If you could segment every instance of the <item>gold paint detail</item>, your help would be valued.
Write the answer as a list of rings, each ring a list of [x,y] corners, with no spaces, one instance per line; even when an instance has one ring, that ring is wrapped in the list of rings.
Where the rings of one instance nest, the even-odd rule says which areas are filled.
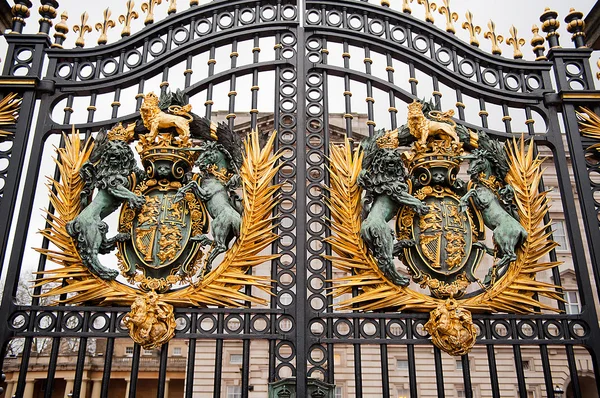
[[[352,92],[348,91],[344,91],[343,94],[344,96],[349,95],[347,96],[352,96]]]
[[[258,114],[259,112],[259,110],[254,108],[250,110],[250,113]]]
[[[458,14],[456,12],[452,12],[450,8],[450,0],[442,0],[444,5],[438,8],[439,13],[445,15],[446,21],[446,31],[455,35],[456,31],[454,27],[453,22],[457,22],[459,18]]]
[[[122,37],[131,36],[131,21],[138,18],[139,14],[133,9],[135,4],[133,0],[128,0],[126,3],[127,10],[124,15],[120,15],[118,19],[120,23],[124,25],[121,34]]]
[[[261,48],[259,47],[254,47],[252,50],[252,52],[260,52],[261,50]]]
[[[121,103],[119,101],[115,101],[111,103],[112,108],[113,107],[117,107],[121,106]]]
[[[73,26],[73,31],[77,33],[78,31],[78,36],[74,44],[78,47],[85,47],[85,41],[84,37],[87,31],[91,33],[92,29],[87,23],[89,16],[87,12],[84,12],[81,16],[81,24]]]
[[[596,77],[599,81],[600,79],[600,72],[596,72]],[[597,66],[600,70],[600,58],[597,62]]]
[[[522,38],[519,38],[517,34],[517,28],[513,24],[509,29],[510,36],[506,41],[506,45],[512,45],[513,49],[513,59],[519,59],[523,58],[523,54],[521,50],[521,46],[525,45],[526,41]]]
[[[164,81],[160,83],[159,86],[161,88],[167,86],[167,87],[169,86],[169,82],[168,81]]]
[[[328,206],[331,212],[332,236],[326,238],[334,253],[323,257],[333,262],[334,267],[347,274],[333,280],[332,297],[345,298],[336,303],[339,310],[375,311],[385,309],[422,312],[434,310],[446,301],[409,288],[393,284],[382,272],[360,236],[362,206],[360,199],[363,191],[357,183],[364,153],[347,139],[344,145],[330,145],[330,161],[331,179]],[[535,275],[558,266],[561,262],[539,261],[558,245],[548,237],[547,230],[550,225],[543,222],[549,211],[547,192],[538,192],[538,183],[541,177],[543,159],[534,156],[534,146],[526,147],[524,138],[510,141],[506,145],[510,168],[507,175],[507,183],[515,187],[515,198],[521,222],[528,234],[522,246],[518,249],[517,258],[500,279],[483,294],[456,301],[457,308],[481,312],[504,312],[521,314],[536,313],[543,311],[560,312],[540,298],[563,301],[562,294],[552,284],[536,280]],[[355,286],[361,286],[362,292],[355,296],[349,294]]]
[[[205,105],[213,105],[214,103],[214,101],[212,100],[207,100],[206,102],[205,100]]]
[[[142,3],[141,6],[141,10],[146,13],[146,17],[144,23],[146,25],[152,24],[154,21],[154,14],[155,8],[156,6],[161,4],[163,0],[149,0],[147,1]]]
[[[477,332],[472,320],[471,312],[460,306],[456,300],[450,298],[445,301],[440,303],[435,309],[430,312],[430,317],[424,328],[431,336],[432,342],[435,346],[447,353],[454,356],[460,356],[469,353],[476,341]]]
[[[437,7],[438,6],[434,3],[430,3],[429,0],[417,0],[417,3],[420,4],[424,6],[425,14],[425,21],[433,24],[434,23],[434,19],[433,15],[431,11],[435,11]]]
[[[346,119],[352,119],[355,117],[351,114],[346,113],[342,116]]]
[[[193,72],[193,70],[191,69],[186,69],[186,71],[185,69],[183,73],[184,75],[188,74],[192,74]]]
[[[402,12],[406,13],[411,14],[411,9],[409,3],[413,1],[411,0],[402,0]]]
[[[500,35],[497,35],[495,31],[496,25],[492,20],[488,20],[488,31],[483,34],[485,38],[491,41],[492,47],[492,54],[499,55],[503,54],[499,44],[503,42],[504,38]]]
[[[386,149],[393,149],[398,148],[399,144],[398,129],[388,131],[383,135],[381,137],[377,138],[376,143],[379,148]]]
[[[511,121],[512,119],[512,117],[507,115],[505,116],[503,116],[501,120],[504,121]]]
[[[144,94],[143,93],[140,93],[136,94],[134,98],[136,99],[143,98],[144,98]]]
[[[276,132],[272,134],[261,150],[258,131],[254,130],[245,141],[244,158],[240,173],[242,185],[244,207],[240,235],[226,253],[220,265],[195,284],[158,295],[157,305],[166,304],[185,307],[204,307],[208,305],[228,307],[241,307],[247,301],[262,305],[268,304],[268,299],[247,295],[240,288],[251,285],[269,295],[271,290],[270,277],[247,274],[248,269],[273,260],[280,255],[274,254],[259,254],[279,238],[273,231],[276,216],[272,214],[279,201],[277,193],[281,186],[270,183],[280,168],[277,162],[281,155],[273,153]],[[89,159],[93,146],[92,140],[83,141],[73,127],[72,133],[65,137],[65,146],[57,149],[56,161],[59,165],[60,177],[56,180],[49,178],[49,192],[51,205],[57,210],[47,216],[48,227],[40,232],[55,246],[49,249],[41,248],[36,250],[59,267],[40,272],[35,286],[44,286],[48,284],[53,287],[42,293],[42,297],[55,297],[60,304],[131,305],[140,298],[146,300],[146,293],[125,284],[114,281],[106,281],[96,277],[82,263],[76,249],[76,244],[65,229],[66,223],[74,219],[81,211],[80,196],[84,183],[79,173],[82,165]],[[142,284],[151,290],[160,288],[157,280],[144,280]],[[134,304],[130,316],[145,313],[136,309]],[[138,331],[140,326],[152,323],[137,323]],[[168,307],[163,306],[162,310],[168,311]],[[65,298],[58,299],[63,293]]]
[[[388,109],[388,113],[389,112],[397,113],[398,112],[397,108],[393,107],[389,107]]]
[[[190,0],[190,6],[197,6],[199,4],[199,0]]]
[[[230,58],[237,57],[239,56],[239,53],[237,52],[231,52],[230,54]]]
[[[17,122],[20,108],[21,106],[22,98],[18,98],[17,93],[8,93],[0,102],[0,126],[8,126],[13,125]],[[8,136],[13,135],[13,133],[0,129],[0,136]]]
[[[231,118],[235,119],[236,118],[236,114],[234,113],[230,113],[226,115],[226,119],[231,119]]]
[[[230,91],[229,93],[228,91],[228,95],[229,97],[233,96],[236,96],[237,94],[237,92],[235,91]]]
[[[65,107],[63,110],[65,111],[63,112],[74,112],[73,108],[69,107]]]
[[[168,15],[175,13],[176,13],[177,9],[177,5],[176,0],[170,0],[167,12]]]
[[[176,325],[173,306],[162,301],[160,296],[155,291],[153,291],[137,296],[131,305],[131,311],[124,316],[123,320],[124,324],[129,330],[129,334],[133,341],[140,345],[145,349],[153,349],[161,346],[173,338],[175,334]]]
[[[386,66],[386,69],[384,69],[388,72],[390,72],[394,73],[395,71],[395,69],[391,66]]]
[[[564,92],[566,93],[562,93],[562,98],[565,99],[600,99],[600,93],[596,92],[578,93],[572,93]]]
[[[373,62],[374,61],[370,58],[364,58],[364,62],[363,60],[364,63],[368,63],[372,64]]]
[[[35,86],[36,84],[36,80],[32,79],[0,79],[0,85],[20,85]]]
[[[469,9],[465,15],[467,21],[462,24],[462,28],[468,30],[470,37],[470,44],[474,46],[479,46],[479,41],[476,36],[481,33],[482,30],[480,26],[473,24],[473,15]]]
[[[595,139],[600,141],[600,117],[596,114],[590,109],[586,107],[581,107],[576,112],[579,123],[579,127],[581,135],[587,138]]]
[[[365,101],[368,102],[375,103],[375,99],[372,97],[366,97]]]
[[[257,91],[261,88],[258,86],[252,86],[251,89],[251,91]]]
[[[367,120],[366,124],[369,126],[376,126],[376,122],[372,120]]]
[[[381,6],[388,7],[390,7],[390,0],[381,0]]]
[[[217,63],[216,59],[209,59],[207,62],[208,65],[212,64],[216,64]]]
[[[347,52],[343,52],[345,53],[342,53],[342,57],[345,58],[351,58],[351,54]]]
[[[434,91],[433,90],[432,95],[441,97],[444,95],[439,91]]]
[[[130,142],[134,137],[134,133],[135,123],[130,123],[127,127],[123,127],[122,123],[120,121],[115,127],[108,131],[107,136],[109,140],[118,140],[126,142]]]
[[[417,83],[419,82],[418,79],[414,78],[413,78],[412,77],[407,80],[411,83],[419,84]]]
[[[547,33],[546,40],[552,36],[561,37],[557,30],[559,29],[560,25],[560,21],[555,18],[559,15],[556,11],[552,10],[548,7],[546,7],[543,14],[540,16],[540,20],[544,20],[541,26],[543,32]]]
[[[526,125],[533,124],[535,123],[535,120],[533,119],[527,119],[525,122]]]
[[[485,117],[489,116],[489,113],[485,110],[480,110],[478,113],[479,116],[487,116]]]
[[[98,109],[94,106],[91,106],[91,105],[87,107],[87,110],[90,111],[95,111]]]
[[[283,44],[282,43],[278,43],[274,45],[274,50],[280,49],[283,48]]]
[[[69,28],[67,24],[68,16],[68,15],[67,11],[63,11],[61,14],[61,21],[55,25],[55,29],[56,33],[54,35],[55,39],[58,37],[62,38],[63,40],[66,39],[66,35],[69,31]]]
[[[110,9],[106,8],[103,13],[103,18],[104,18],[102,23],[96,23],[95,27],[96,31],[101,32],[101,34],[96,42],[100,45],[103,45],[107,43],[108,39],[107,34],[109,28],[114,28],[116,25],[114,20],[110,19],[111,13]]]
[[[325,54],[329,54],[329,50],[325,48],[323,48],[322,50],[321,48],[321,53]]]
[[[466,108],[466,105],[464,103],[460,102],[456,102],[455,106],[457,107],[464,108],[462,109]]]

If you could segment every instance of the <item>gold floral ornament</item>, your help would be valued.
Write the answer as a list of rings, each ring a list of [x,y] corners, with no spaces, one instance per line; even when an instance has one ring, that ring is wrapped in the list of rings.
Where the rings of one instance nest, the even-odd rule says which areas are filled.
[[[73,127],[71,134],[64,136],[65,146],[57,149],[56,162],[61,176],[56,180],[49,178],[50,203],[56,210],[45,217],[49,226],[39,232],[52,243],[50,248],[35,249],[59,267],[39,272],[34,286],[56,285],[41,296],[57,298],[57,304],[132,305],[132,310],[128,318],[132,337],[142,345],[148,339],[148,346],[162,344],[171,337],[172,318],[170,306],[189,307],[205,307],[209,305],[228,307],[240,307],[246,303],[267,304],[268,300],[241,292],[242,287],[250,285],[271,295],[271,279],[267,276],[257,276],[247,272],[251,268],[277,258],[279,254],[260,254],[279,238],[273,231],[275,217],[271,214],[278,203],[277,192],[280,186],[271,183],[279,168],[278,161],[280,154],[272,154],[276,137],[275,131],[261,150],[258,131],[253,131],[245,140],[243,162],[240,171],[244,208],[239,236],[225,255],[220,265],[195,283],[159,294],[151,291],[161,287],[148,284],[147,292],[113,280],[102,279],[91,272],[83,263],[78,253],[76,244],[65,228],[67,223],[75,219],[81,212],[80,194],[84,188],[84,182],[80,174],[81,167],[89,159],[94,145],[91,140],[83,141]]]
[[[485,38],[490,40],[492,44],[492,53],[496,55],[501,55],[502,51],[499,45],[504,40],[503,36],[496,34],[495,29],[496,27],[494,22],[491,19],[488,23],[489,30],[483,34]]]
[[[145,349],[152,349],[160,347],[174,337],[176,325],[173,306],[160,300],[156,292],[151,291],[147,293],[136,298],[131,306],[131,310],[123,319],[125,326],[129,329],[131,338]]]
[[[143,2],[141,6],[141,10],[146,13],[146,17],[144,23],[146,25],[152,24],[154,21],[154,11],[156,6],[161,4],[163,0],[148,0],[147,2]]]
[[[131,21],[139,17],[138,13],[134,9],[135,4],[133,0],[128,0],[126,4],[127,11],[124,15],[120,15],[118,19],[121,24],[124,24],[121,34],[122,37],[126,37],[131,35]]]
[[[506,41],[506,45],[513,45],[513,59],[519,59],[523,58],[523,54],[521,50],[521,46],[525,45],[526,41],[524,39],[517,36],[517,30],[513,24],[509,29],[510,37]]]
[[[431,11],[435,11],[437,7],[438,6],[434,3],[430,3],[429,0],[417,0],[417,3],[424,6],[425,12],[425,19],[427,22],[434,23],[434,19],[433,15]]]
[[[103,13],[104,19],[102,23],[96,23],[95,27],[96,31],[102,32],[97,42],[99,45],[103,45],[107,43],[108,38],[107,37],[107,33],[109,28],[113,28],[116,26],[114,21],[110,19],[111,13],[110,8],[106,8]]]
[[[548,229],[552,223],[544,224],[544,218],[550,209],[546,192],[538,192],[538,186],[541,176],[543,159],[534,156],[533,146],[525,146],[525,140],[521,138],[506,144],[509,165],[506,182],[515,188],[515,196],[520,222],[527,233],[526,239],[517,250],[517,258],[497,281],[479,294],[465,299],[456,300],[446,307],[446,301],[394,283],[382,272],[360,235],[362,206],[361,202],[362,190],[357,181],[362,165],[364,153],[359,147],[353,151],[349,139],[341,146],[331,145],[330,165],[331,180],[327,205],[331,212],[331,223],[332,235],[325,240],[332,245],[333,255],[325,256],[338,269],[348,274],[333,280],[332,297],[342,298],[337,305],[338,309],[369,311],[386,310],[424,312],[431,312],[430,329],[442,322],[442,335],[447,326],[444,322],[453,322],[468,333],[459,332],[454,337],[464,349],[464,353],[468,352],[472,331],[468,326],[470,319],[467,311],[486,312],[504,312],[521,314],[538,313],[545,310],[559,312],[557,308],[540,301],[542,297],[563,301],[562,296],[556,285],[536,280],[535,274],[557,267],[561,262],[539,261],[558,245],[549,238]],[[359,294],[352,296],[352,290],[359,286]],[[441,336],[443,342],[449,339]]]
[[[74,44],[78,47],[85,47],[85,41],[84,37],[86,32],[91,32],[92,29],[87,23],[89,16],[87,12],[84,12],[81,16],[81,24],[73,26],[73,31],[77,33],[78,31],[78,36]]]
[[[465,15],[467,21],[462,24],[462,28],[468,30],[470,37],[470,44],[474,46],[479,46],[479,42],[477,38],[477,34],[480,34],[482,30],[480,26],[473,24],[473,14],[468,10]]]
[[[446,19],[446,31],[455,34],[455,29],[453,23],[458,21],[458,15],[456,12],[452,12],[450,8],[450,0],[443,0],[444,5],[438,8],[439,13],[445,15]]]
[[[451,355],[458,356],[464,355],[470,352],[476,341],[477,332],[472,320],[471,312],[459,306],[456,300],[449,299],[439,304],[431,313],[429,321],[424,325],[424,329],[431,335],[432,341],[439,348]]]
[[[17,97],[17,93],[8,93],[0,102],[0,126],[11,126],[15,124],[18,118],[18,114],[21,106],[22,99]],[[13,135],[13,133],[5,130],[0,129],[0,136],[8,136]]]

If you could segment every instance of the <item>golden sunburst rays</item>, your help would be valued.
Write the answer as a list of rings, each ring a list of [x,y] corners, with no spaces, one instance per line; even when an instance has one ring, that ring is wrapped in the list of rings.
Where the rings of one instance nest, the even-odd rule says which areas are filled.
[[[17,93],[8,93],[0,102],[0,127],[5,126],[14,125],[16,122],[18,117],[18,113],[21,105],[22,99],[17,97]],[[0,129],[0,136],[9,136],[14,134],[8,131]]]
[[[584,107],[580,107],[580,111],[576,112],[579,122],[580,131],[583,136],[589,138],[596,139],[600,140],[600,117],[588,108]]]
[[[408,288],[395,285],[388,280],[378,268],[376,261],[368,251],[360,236],[361,190],[356,181],[361,168],[363,153],[358,149],[353,151],[350,143],[347,139],[343,146],[332,145],[330,163],[331,184],[327,201],[331,214],[332,237],[326,238],[335,255],[325,257],[338,269],[350,275],[333,279],[332,296],[337,297],[352,293],[353,288],[359,288],[359,294],[339,302],[337,308],[343,310],[356,309],[365,311],[385,309],[420,311],[431,311],[444,301]],[[542,310],[559,311],[553,307],[538,300],[542,296],[555,300],[563,300],[555,285],[535,280],[535,274],[558,266],[559,262],[544,262],[544,258],[557,244],[550,239],[548,227],[543,220],[549,208],[546,192],[538,192],[538,184],[542,175],[542,159],[533,156],[533,146],[526,147],[522,139],[507,144],[510,161],[510,171],[506,181],[515,187],[517,204],[522,224],[528,233],[528,238],[519,250],[518,258],[498,282],[486,292],[475,297],[457,301],[459,306],[474,311],[496,311],[518,313],[530,313]]]
[[[253,275],[247,272],[251,268],[276,258],[279,254],[261,254],[278,236],[274,233],[275,217],[272,212],[278,203],[277,192],[281,185],[273,185],[272,181],[280,166],[276,163],[281,155],[273,154],[276,133],[272,134],[265,146],[260,148],[258,131],[252,131],[245,143],[245,158],[241,170],[244,208],[240,236],[226,254],[222,263],[197,284],[160,295],[160,301],[177,306],[202,306],[213,305],[237,308],[247,302],[266,304],[266,299],[245,294],[239,289],[250,284],[270,295],[270,277]],[[57,149],[58,157],[56,161],[60,174],[60,180],[49,179],[50,200],[55,209],[55,213],[47,215],[48,227],[41,232],[57,249],[36,249],[59,267],[38,273],[35,286],[55,285],[42,295],[53,298],[67,293],[67,299],[57,301],[62,304],[130,305],[142,292],[116,281],[105,281],[95,276],[82,264],[73,241],[66,231],[65,225],[79,213],[79,194],[84,186],[78,171],[89,157],[93,144],[86,140],[84,144],[73,128],[72,134],[65,136],[65,147]]]

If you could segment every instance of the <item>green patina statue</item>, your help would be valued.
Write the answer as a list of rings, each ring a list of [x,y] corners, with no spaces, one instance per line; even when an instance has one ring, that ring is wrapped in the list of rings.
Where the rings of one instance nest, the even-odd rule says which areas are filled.
[[[189,148],[190,151],[199,151],[200,155],[195,163],[201,173],[194,178],[188,178],[189,182],[179,190],[176,196],[177,201],[183,200],[187,192],[192,192],[205,203],[209,214],[212,219],[211,227],[212,241],[206,233],[191,237],[191,239],[199,242],[201,246],[211,244],[211,249],[205,263],[206,272],[210,271],[212,262],[220,254],[228,250],[229,244],[234,237],[239,237],[241,222],[242,207],[240,198],[234,190],[239,187],[240,180],[239,169],[242,163],[241,140],[226,124],[221,123],[216,128],[217,141],[206,141],[198,148]]]
[[[97,255],[107,253],[116,248],[116,242],[130,239],[130,233],[120,233],[111,238],[107,238],[108,226],[103,220],[119,208],[123,202],[127,202],[133,209],[139,209],[146,202],[145,197],[132,193],[130,183],[130,177],[134,174],[139,178],[144,178],[145,172],[137,167],[133,152],[127,143],[132,137],[131,131],[125,128],[120,123],[107,133],[103,131],[97,135],[93,150],[88,161],[81,167],[80,174],[85,185],[81,193],[81,205],[83,209],[77,217],[66,225],[67,232],[76,240],[78,251],[84,265],[88,267],[94,274],[103,279],[110,280],[115,279],[120,273],[116,270],[107,268],[100,263]],[[98,189],[96,195],[90,202],[94,189]]]

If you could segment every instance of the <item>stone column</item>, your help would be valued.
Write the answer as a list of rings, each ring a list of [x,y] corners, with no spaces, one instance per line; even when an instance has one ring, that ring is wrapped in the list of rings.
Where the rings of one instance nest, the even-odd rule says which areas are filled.
[[[129,379],[125,381],[127,381],[127,383],[125,397],[123,398],[127,398],[129,397],[130,387],[130,381]]]
[[[7,385],[5,394],[5,398],[12,398],[13,392],[13,388],[15,384],[11,381],[7,381]]]
[[[27,381],[26,384],[24,391],[23,398],[33,398],[34,393],[34,389],[35,381]]]
[[[68,394],[72,393],[74,386],[74,380],[66,380],[66,385],[64,398],[68,398]]]
[[[101,393],[102,381],[100,380],[93,380],[93,382],[91,398],[99,398],[101,397]]]
[[[164,394],[164,398],[169,398],[169,379],[166,379],[165,382]]]
[[[87,380],[83,380],[81,384],[80,394],[80,398],[86,398],[87,394],[88,382]]]

